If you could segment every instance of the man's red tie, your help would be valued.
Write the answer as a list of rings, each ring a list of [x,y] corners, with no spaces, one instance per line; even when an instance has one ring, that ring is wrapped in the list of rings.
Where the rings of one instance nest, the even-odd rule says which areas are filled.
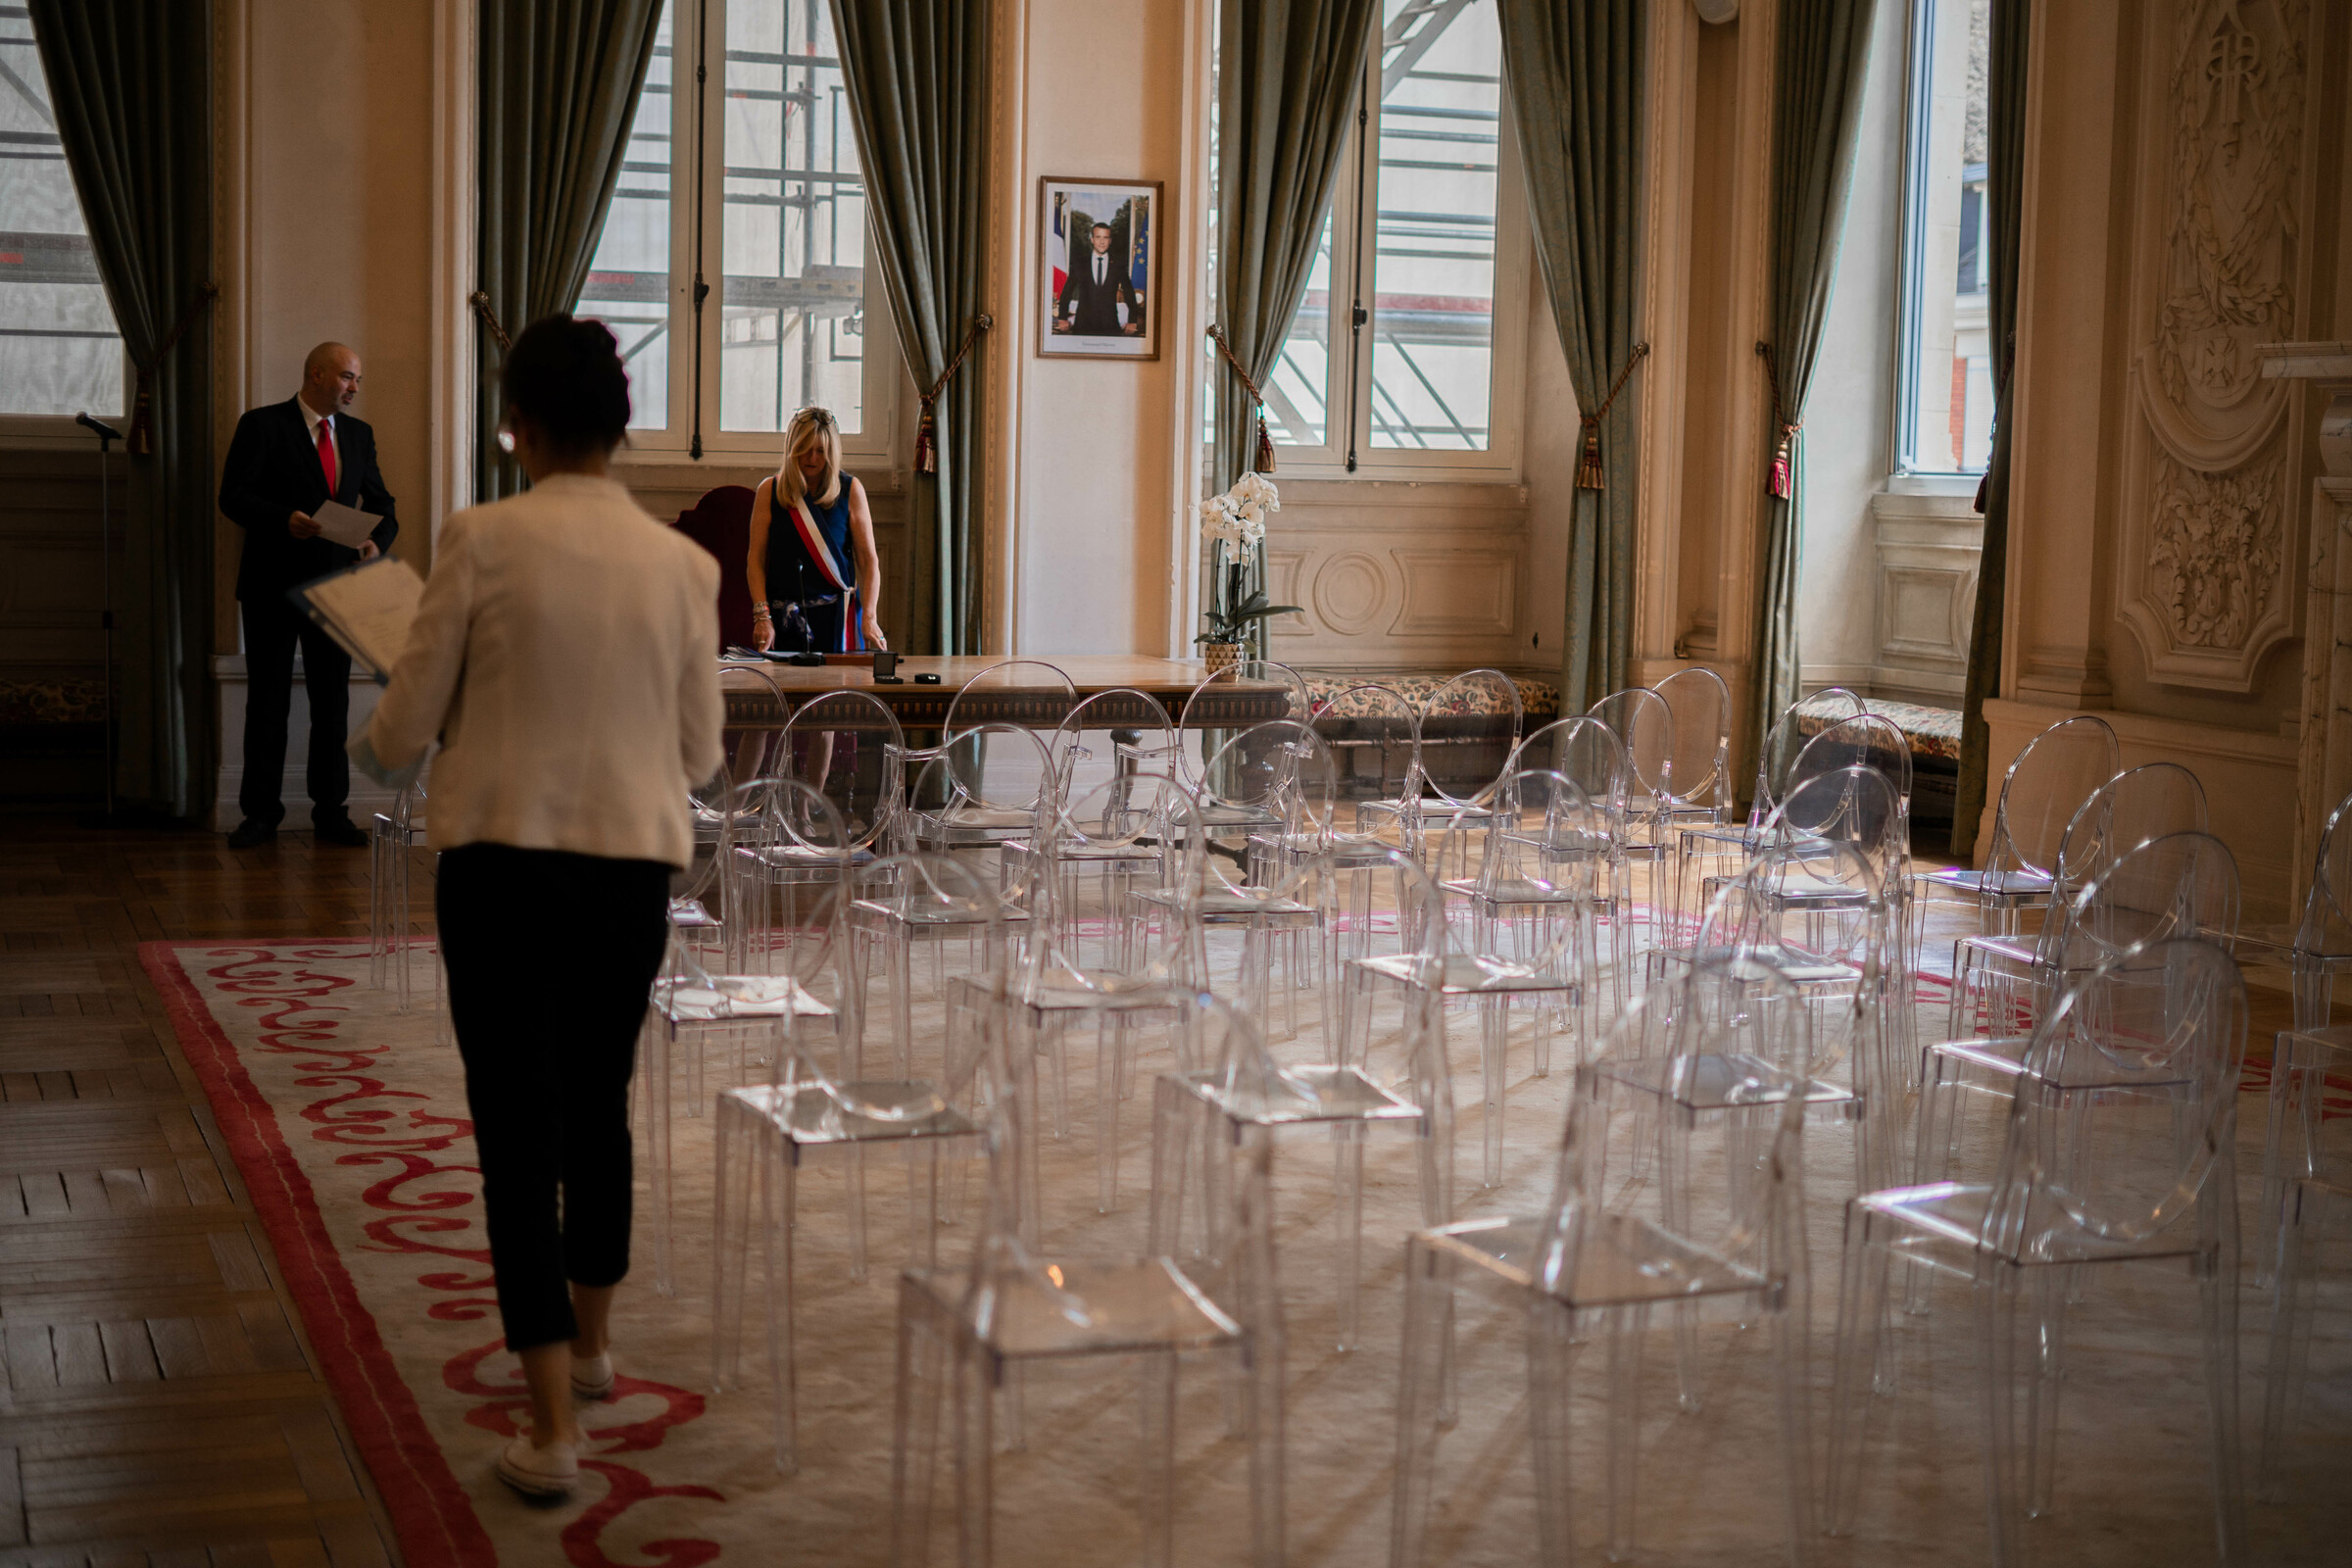
[[[320,418],[317,426],[318,458],[330,500],[338,490],[338,476],[335,452],[330,428],[331,418]]]

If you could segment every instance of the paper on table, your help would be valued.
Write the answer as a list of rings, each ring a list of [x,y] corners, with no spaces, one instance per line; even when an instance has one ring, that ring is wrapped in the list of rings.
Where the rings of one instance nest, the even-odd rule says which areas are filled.
[[[409,564],[386,557],[292,589],[291,594],[341,646],[381,680],[386,679],[406,647],[424,582]]]
[[[320,527],[321,536],[339,545],[356,549],[368,540],[374,528],[381,520],[379,516],[328,500],[320,505],[312,514]]]

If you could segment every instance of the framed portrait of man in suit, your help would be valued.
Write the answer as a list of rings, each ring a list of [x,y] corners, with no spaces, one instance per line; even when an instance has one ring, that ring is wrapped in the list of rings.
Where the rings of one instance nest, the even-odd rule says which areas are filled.
[[[1160,353],[1157,242],[1166,223],[1161,183],[1157,182],[1048,177],[1041,179],[1041,257],[1038,285],[1044,296],[1038,352],[1048,356],[1156,360]]]

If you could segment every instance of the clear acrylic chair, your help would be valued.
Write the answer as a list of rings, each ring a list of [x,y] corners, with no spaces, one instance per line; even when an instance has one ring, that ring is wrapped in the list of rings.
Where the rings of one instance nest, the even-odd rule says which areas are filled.
[[[1442,1030],[1431,1027],[1428,994],[1408,1002],[1407,1012],[1423,1015],[1418,1027],[1407,1026],[1404,1094],[1376,1080],[1362,1063],[1336,1058],[1330,1050],[1346,1033],[1311,1038],[1280,1053],[1256,1029],[1208,1026],[1189,1042],[1190,1065],[1156,1079],[1148,1252],[1177,1254],[1189,1194],[1199,1189],[1198,1213],[1214,1224],[1225,1209],[1220,1198],[1231,1178],[1224,1162],[1254,1134],[1306,1127],[1327,1129],[1334,1146],[1337,1221],[1344,1245],[1337,1270],[1339,1350],[1351,1350],[1359,1341],[1364,1136],[1383,1124],[1413,1132],[1419,1140],[1423,1225],[1444,1224],[1450,1216],[1451,1080],[1444,1058]],[[1340,868],[1337,857],[1329,854],[1293,868],[1268,896],[1330,907]],[[1408,858],[1397,854],[1396,870],[1415,878],[1425,920],[1443,922],[1433,890]],[[1211,1234],[1199,1250],[1214,1255],[1223,1245]]]
[[[1080,937],[1089,911],[1107,927],[1128,922],[1130,887],[1105,885],[1099,903],[1085,905],[1085,885],[1066,868],[1108,866],[1150,867],[1152,890],[1167,885],[1157,848],[1183,810],[1183,789],[1169,777],[1120,774],[1100,781],[1052,812],[1052,833],[1033,848],[1039,875],[1030,905],[1031,923],[1009,977],[961,977],[953,983],[949,1004],[952,1021],[985,1009],[1020,1048],[1045,1056],[1052,1064],[1054,1102],[1051,1123],[1055,1137],[1067,1136],[1069,1104],[1067,1040],[1071,1028],[1091,1022],[1097,1028],[1096,1118],[1099,1209],[1109,1213],[1117,1201],[1120,1102],[1132,1092],[1137,1026],[1173,1025],[1195,989],[1173,977],[1174,951],[1150,952],[1139,942],[1105,940],[1099,960],[1088,962]],[[1041,874],[1058,866],[1066,874]]]
[[[2169,939],[2076,977],[2037,1022],[2010,1106],[2003,1149],[1989,1182],[1941,1182],[1866,1194],[1848,1205],[1838,1321],[1828,1513],[1833,1531],[1850,1531],[1861,1499],[1861,1449],[1873,1387],[1891,1389],[1891,1360],[1883,1354],[1888,1264],[1896,1260],[1971,1285],[1984,1360],[1978,1370],[1992,1561],[2023,1563],[2028,1520],[2052,1510],[2059,1397],[2067,1372],[2069,1309],[2085,1267],[2130,1262],[2186,1262],[2199,1291],[2219,1557],[2235,1562],[2247,1544],[2238,1434],[2236,1102],[2247,1027],[2244,989],[2231,959],[2212,942]]]
[[[818,694],[794,710],[783,730],[775,754],[776,771],[809,786],[826,800],[842,819],[856,864],[879,854],[901,801],[900,780],[889,767],[889,757],[906,749],[904,733],[892,710],[869,692],[844,689]]]
[[[882,860],[856,873],[860,895],[848,906],[850,985],[862,1010],[878,956],[887,978],[893,1046],[901,1078],[913,1076],[913,950],[919,945],[933,949],[935,988],[944,988],[949,978],[946,959],[950,946],[963,944],[966,972],[993,972],[1004,959],[996,946],[1030,923],[1029,898],[1043,867],[1034,856],[1019,863],[1025,880],[1008,882],[1000,870],[989,906],[984,909],[950,899],[940,901],[895,885]],[[897,856],[986,850],[1011,837],[1040,841],[1051,832],[1055,792],[1046,748],[1035,731],[991,722],[967,728],[922,762],[910,784],[909,801],[937,801],[937,807],[906,806],[894,819],[906,825],[896,846]]]
[[[2030,937],[1965,936],[1955,940],[1947,1038],[2029,1033],[2037,983],[2047,990],[2064,947],[2066,918],[2077,894],[2123,855],[2172,833],[2205,833],[2209,824],[2205,795],[2195,775],[2177,763],[2154,762],[2124,770],[2092,793],[2066,827],[2054,863],[2050,900],[2039,931]]]
[[[673,1244],[673,1120],[682,1076],[686,1116],[699,1119],[715,1093],[755,1073],[772,1072],[784,1041],[803,1026],[840,1034],[853,1052],[858,1033],[857,998],[822,972],[835,956],[834,887],[818,888],[802,900],[787,900],[754,877],[751,891],[729,899],[722,966],[713,972],[703,950],[672,937],[663,973],[656,980],[640,1038],[636,1085],[647,1148],[657,1294],[673,1295],[676,1283]],[[718,862],[739,865],[744,845],[765,841],[780,820],[798,820],[808,839],[847,857],[846,831],[827,803],[795,780],[766,780],[735,787],[718,802]]]
[[[2332,811],[2322,834],[2310,891],[2291,945],[2290,962],[2297,1029],[2320,1029],[2332,1024],[2332,996],[2335,976],[2352,968],[2352,796]]]
[[[1038,661],[1005,661],[981,671],[965,683],[951,702],[936,747],[897,751],[890,761],[893,779],[917,783],[916,774],[942,759],[948,766],[924,773],[920,788],[910,788],[894,817],[891,846],[895,853],[987,848],[1030,832],[1058,783],[1039,731],[1052,735],[1077,706],[1075,686],[1059,667]],[[973,716],[991,711],[1010,716],[989,719]]]
[[[1631,688],[1602,697],[1587,713],[1606,724],[1626,751],[1627,785],[1624,827],[1618,861],[1629,869],[1637,864],[1648,866],[1648,900],[1640,900],[1629,882],[1621,916],[1628,927],[1628,951],[1640,951],[1631,935],[1638,927],[1648,926],[1654,941],[1660,928],[1655,912],[1670,852],[1673,792],[1673,760],[1677,750],[1673,713],[1666,701],[1649,688]]]
[[[1675,748],[1672,759],[1672,793],[1666,809],[1671,826],[1720,824],[1727,822],[1736,805],[1730,771],[1732,710],[1729,689],[1719,674],[1703,665],[1690,665],[1668,676],[1651,687],[1667,703],[1674,719]]]
[[[1440,1020],[1438,1046],[1443,1050],[1445,1009],[1474,1006],[1479,1016],[1482,1088],[1482,1185],[1500,1183],[1505,1132],[1510,1008],[1517,1002],[1532,1013],[1533,1069],[1538,1077],[1549,1075],[1551,1028],[1562,1018],[1569,1024],[1577,1060],[1587,1052],[1588,1003],[1597,980],[1593,859],[1539,860],[1540,848],[1603,831],[1580,790],[1563,775],[1522,770],[1494,791],[1494,807],[1478,821],[1448,820],[1442,835],[1475,841],[1477,848],[1440,843],[1446,860],[1472,865],[1473,874],[1441,887],[1462,906],[1459,921],[1446,904],[1433,928],[1416,912],[1426,907],[1411,878],[1399,908],[1400,923],[1411,922],[1404,952],[1348,961],[1341,1012],[1348,1035],[1369,1016],[1381,993],[1400,991],[1408,1007],[1429,1007]],[[1339,1059],[1351,1060],[1351,1043]]]
[[[2334,1026],[2279,1033],[2272,1058],[2263,1198],[2253,1243],[2258,1258],[2268,1258],[2273,1290],[2258,1471],[2264,1493],[2280,1495],[2292,1450],[2306,1446],[2313,1339],[2340,1347],[2341,1329],[2315,1335],[2315,1322],[2323,1308],[2352,1307],[2339,1255],[2347,1218],[2352,1219],[2352,1028]]]
[[[1247,1440],[1252,1563],[1274,1568],[1284,1561],[1284,1321],[1274,1271],[1269,1135],[1253,1127],[1246,1135],[1226,1197],[1231,1215],[1215,1227],[1222,1250],[1188,1269],[1165,1255],[1110,1262],[1068,1256],[1040,1248],[1017,1169],[1035,1101],[1030,1059],[999,1040],[989,1050],[988,1195],[979,1240],[964,1269],[908,1269],[902,1279],[892,1494],[892,1560],[903,1567],[928,1562],[942,1414],[949,1415],[958,1562],[965,1568],[987,1568],[998,1551],[995,1469],[1001,1415],[1014,1445],[1022,1443],[1021,1393],[1026,1369],[1054,1362],[1067,1377],[1111,1358],[1139,1377],[1143,1443],[1133,1469],[1147,1563],[1176,1562],[1178,1364],[1186,1353],[1220,1352],[1230,1367],[1229,1424]],[[1225,1003],[1204,995],[1194,1002],[1201,1029],[1247,1033],[1251,1026]]]
[[[1407,1244],[1407,1288],[1391,1552],[1393,1568],[1417,1568],[1427,1560],[1441,1435],[1457,1416],[1454,1321],[1458,1298],[1473,1290],[1522,1315],[1537,1515],[1534,1560],[1565,1568],[1581,1518],[1569,1476],[1574,1352],[1597,1345],[1605,1354],[1604,1530],[1611,1558],[1631,1552],[1640,1443],[1641,1364],[1652,1308],[1676,1307],[1679,1366],[1692,1375],[1698,1326],[1688,1310],[1708,1299],[1739,1303],[1742,1314],[1770,1321],[1777,1368],[1777,1443],[1790,1558],[1805,1561],[1813,1539],[1801,1199],[1798,1183],[1809,1031],[1788,1026],[1800,1006],[1770,970],[1726,958],[1655,987],[1620,1015],[1596,1058],[1579,1066],[1548,1203],[1538,1213],[1461,1221],[1417,1235]],[[1758,1100],[1748,1110],[1713,1119],[1683,1164],[1696,1196],[1682,1226],[1646,1208],[1652,1185],[1627,1178],[1634,1119],[1620,1111],[1618,1063],[1701,1056],[1744,1061]]]
[[[1609,971],[1616,1005],[1623,1006],[1630,989],[1637,890],[1632,868],[1638,858],[1631,848],[1639,839],[1628,818],[1640,808],[1640,789],[1621,738],[1598,717],[1580,715],[1548,722],[1525,738],[1513,755],[1512,771],[1542,770],[1560,774],[1576,785],[1591,812],[1594,836],[1574,829],[1559,844],[1539,844],[1540,858],[1547,867],[1577,862],[1588,870],[1591,894],[1609,935]],[[1435,875],[1449,881],[1468,874],[1467,868],[1433,863]],[[1525,835],[1525,822],[1504,829]]]
[[[1315,704],[1307,679],[1291,665],[1269,661],[1240,661],[1205,676],[1188,695],[1177,717],[1177,780],[1195,790],[1215,782],[1208,777],[1207,764],[1240,732],[1255,723],[1284,719],[1305,723],[1314,715]],[[1244,722],[1212,725],[1209,713],[1232,699],[1236,688],[1262,689],[1261,715]]]
[[[1406,808],[1414,818],[1407,840],[1417,839],[1421,823],[1441,817],[1458,819],[1482,817],[1488,809],[1486,799],[1496,784],[1514,770],[1514,760],[1524,729],[1524,711],[1517,683],[1498,670],[1479,667],[1451,677],[1432,690],[1418,705],[1416,757],[1423,790]],[[1431,866],[1433,874],[1443,875],[1443,867]]]
[[[1374,887],[1392,853],[1411,850],[1412,811],[1408,804],[1422,799],[1417,706],[1400,691],[1381,683],[1361,683],[1339,690],[1317,709],[1310,723],[1332,751],[1338,770],[1337,815],[1332,828],[1330,850],[1343,885],[1334,951],[1341,959],[1367,956],[1374,950]]]
[[[1789,704],[1761,742],[1746,823],[1679,827],[1673,834],[1676,859],[1671,910],[1679,928],[1688,931],[1704,913],[1705,900],[1701,890],[1712,868],[1716,875],[1735,875],[1758,845],[1763,824],[1785,797],[1807,742],[1824,727],[1869,711],[1863,699],[1842,687],[1828,687]]]
[[[1813,1045],[1814,1078],[1808,1089],[1807,1113],[1850,1121],[1854,1132],[1854,1191],[1892,1183],[1903,1085],[1900,970],[1891,960],[1900,928],[1886,892],[1885,852],[1873,853],[1870,831],[1832,821],[1818,834],[1781,825],[1810,816],[1815,796],[1880,793],[1879,810],[1889,809],[1884,780],[1866,769],[1816,778],[1790,792],[1762,848],[1737,877],[1716,887],[1694,947],[1662,954],[1661,969],[1671,972],[1736,959],[1767,968],[1801,1000],[1824,1033]],[[1685,1116],[1722,1107],[1704,1098],[1720,1087],[1717,1077],[1702,1075],[1661,1108]],[[1725,1090],[1738,1104],[1742,1090]]]
[[[1170,863],[1175,876],[1166,886],[1137,892],[1130,903],[1131,952],[1166,951],[1166,969],[1188,988],[1206,991],[1218,987],[1209,933],[1239,931],[1243,971],[1252,978],[1234,994],[1264,1032],[1275,1029],[1273,1003],[1280,993],[1283,1030],[1298,1032],[1298,992],[1314,990],[1328,1011],[1328,912],[1319,906],[1268,893],[1287,867],[1331,848],[1337,765],[1321,738],[1303,721],[1272,720],[1232,735],[1203,767],[1210,784],[1177,794],[1163,836],[1181,852]],[[1276,984],[1277,957],[1284,974]]]
[[[1133,688],[1109,688],[1080,701],[1045,742],[1057,803],[1090,798],[1093,832],[1063,835],[1053,847],[1050,874],[1043,866],[1034,874],[1054,876],[1056,915],[1066,922],[1056,939],[1074,952],[1080,937],[1083,883],[1090,878],[1098,885],[1095,925],[1105,966],[1125,961],[1115,950],[1124,928],[1120,913],[1134,879],[1160,882],[1163,847],[1148,830],[1159,801],[1158,781],[1171,777],[1170,768],[1152,763],[1174,758],[1175,730],[1160,703],[1149,694]],[[1047,848],[1013,836],[999,845],[1000,870],[1007,885],[1023,883],[1032,875],[1024,858]]]
[[[2047,906],[2056,870],[2055,858],[2067,825],[2091,794],[2121,771],[2120,745],[2110,724],[2088,713],[2055,723],[2031,740],[2009,766],[1997,801],[1993,834],[1981,868],[1954,867],[1932,872],[1919,879],[1920,931],[1933,902],[1957,903],[1976,909],[1981,934],[2018,936],[2023,909]]]
[[[794,1318],[796,1243],[801,1168],[811,1152],[843,1151],[851,1279],[860,1283],[866,1275],[865,1154],[893,1152],[905,1154],[908,1181],[908,1256],[911,1267],[936,1263],[942,1152],[976,1153],[980,1129],[953,1102],[968,1090],[968,1079],[875,1081],[861,1077],[844,1035],[814,1026],[827,1015],[803,1004],[787,1011],[766,1082],[729,1089],[717,1098],[712,1207],[712,1377],[715,1390],[740,1386],[755,1234],[760,1250],[776,1467],[787,1475],[798,1469]],[[827,966],[825,947],[841,937],[846,885],[836,882],[817,890],[804,917],[813,940],[794,950],[791,973],[762,986],[745,980],[710,988],[720,1008],[811,998]],[[889,863],[893,879],[916,887],[943,885],[949,898],[983,905],[991,895],[967,867],[937,857],[913,857]]]
[[[2141,845],[2117,858],[2075,896],[2027,1009],[2035,1018],[2072,977],[2103,966],[2127,973],[2147,965],[2136,956],[2177,938],[2229,941],[2237,919],[2240,882],[2234,859],[2222,841],[2207,834],[2178,832]],[[1948,1177],[1961,1138],[1964,1105],[1972,1094],[2003,1102],[2030,1088],[2069,1092],[2083,1085],[2038,1086],[2032,1052],[2037,1033],[2026,1036],[1987,1036],[1933,1044],[1923,1054],[1915,1181]],[[2078,1019],[2078,1027],[2088,1032],[2101,1024],[2096,1014]]]

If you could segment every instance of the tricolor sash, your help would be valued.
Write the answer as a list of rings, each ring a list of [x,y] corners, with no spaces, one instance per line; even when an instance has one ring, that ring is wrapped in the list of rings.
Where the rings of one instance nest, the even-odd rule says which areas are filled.
[[[835,555],[804,500],[785,508],[810,560],[826,584],[841,593],[843,605],[839,652],[858,651],[862,637],[861,614],[853,574]]]

